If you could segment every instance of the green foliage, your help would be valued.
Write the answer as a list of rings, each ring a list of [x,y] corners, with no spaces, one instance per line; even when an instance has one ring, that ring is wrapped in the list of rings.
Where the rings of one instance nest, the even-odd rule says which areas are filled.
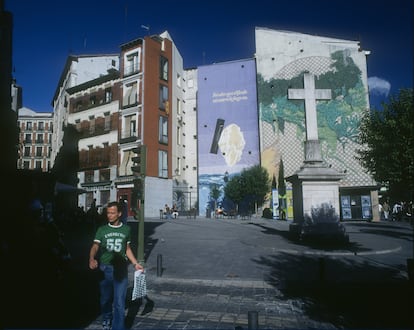
[[[376,181],[389,185],[390,193],[395,199],[413,199],[414,173],[414,150],[413,89],[401,89],[397,96],[391,96],[389,103],[382,103],[382,110],[375,110],[366,113],[362,120],[360,129],[359,142],[364,146],[357,150],[358,158],[361,163],[373,176]]]
[[[239,204],[243,198],[242,188],[242,184],[241,175],[235,175],[229,180],[224,188],[224,192],[226,197],[233,201],[234,203]]]
[[[286,193],[286,185],[284,175],[284,166],[282,158],[280,160],[279,166],[278,185],[278,192],[280,196],[284,196]]]
[[[277,187],[276,179],[274,175],[273,174],[272,182],[272,186],[271,184],[272,189],[276,189]]]
[[[212,199],[217,200],[218,200],[221,194],[221,192],[218,184],[212,183],[214,184],[210,184],[210,195]]]
[[[214,199],[214,203],[216,204],[221,195],[222,191],[221,193],[220,186],[217,184],[214,183],[210,184],[210,196],[213,201]],[[216,206],[217,205],[214,205],[214,209]]]
[[[259,165],[258,165],[245,169],[238,175],[233,176],[227,183],[224,189],[225,196],[237,204],[239,204],[243,201],[248,201],[251,203],[257,203],[257,205],[262,205],[268,192],[269,192],[271,182],[267,170]]]

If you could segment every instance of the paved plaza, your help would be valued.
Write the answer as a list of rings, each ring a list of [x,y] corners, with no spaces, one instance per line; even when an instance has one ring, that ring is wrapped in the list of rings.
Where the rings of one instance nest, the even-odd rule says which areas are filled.
[[[363,328],[370,329],[389,328],[413,328],[409,305],[412,300],[413,287],[408,278],[406,261],[413,256],[413,228],[408,223],[372,222],[360,222],[344,223],[351,242],[346,247],[309,245],[289,239],[289,221],[254,218],[248,219],[192,219],[182,218],[171,220],[149,219],[145,221],[146,251],[146,267],[149,297],[155,302],[152,308],[144,310],[145,305],[130,301],[127,313],[127,325],[133,329],[324,329]],[[101,329],[98,312],[96,318],[86,325],[86,329]],[[129,224],[136,234],[138,226],[136,222],[130,220]],[[131,267],[130,278],[131,287],[133,274]]]

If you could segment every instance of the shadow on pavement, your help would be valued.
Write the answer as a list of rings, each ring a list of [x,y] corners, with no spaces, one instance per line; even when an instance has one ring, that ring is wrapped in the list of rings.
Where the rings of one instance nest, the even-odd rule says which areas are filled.
[[[252,225],[257,226],[263,229],[262,233],[270,235],[277,235],[284,239],[286,243],[287,242],[291,244],[292,248],[297,247],[305,247],[314,249],[318,250],[329,251],[348,251],[353,253],[357,253],[371,251],[371,249],[363,246],[357,242],[353,242],[352,240],[347,243],[323,242],[314,241],[310,240],[303,241],[301,240],[293,239],[288,231],[284,230],[280,230],[273,228],[268,227],[264,225],[258,224],[254,224]]]
[[[276,256],[264,257],[254,261],[259,264],[268,266],[271,270],[267,276],[266,281],[279,289],[283,295],[283,299],[300,299],[305,302],[302,307],[310,318],[318,321],[329,322],[340,328],[403,329],[412,329],[414,325],[411,309],[414,290],[412,284],[405,278],[401,276],[398,269],[392,269],[373,265],[365,261],[359,262],[343,258],[339,259],[334,258],[297,255],[282,253]]]
[[[8,261],[6,274],[10,274],[11,279],[7,283],[7,289],[3,296],[8,298],[8,306],[4,309],[0,328],[52,329],[77,329],[84,328],[99,317],[99,283],[101,272],[97,270],[92,272],[88,267],[89,251],[92,244],[95,229],[89,223],[78,223],[64,228],[64,243],[71,256],[71,260],[65,268],[60,278],[48,278],[46,270],[42,270],[37,267],[26,269],[21,267],[21,262],[16,261],[16,265]],[[132,246],[135,254],[137,250],[137,244],[138,228],[137,223],[132,223]],[[145,239],[149,238],[160,223],[153,222],[145,224]],[[151,240],[145,243],[145,255],[148,256],[156,242]],[[33,260],[34,264],[42,256],[31,256],[30,251],[26,251]],[[18,318],[15,313],[20,314]]]

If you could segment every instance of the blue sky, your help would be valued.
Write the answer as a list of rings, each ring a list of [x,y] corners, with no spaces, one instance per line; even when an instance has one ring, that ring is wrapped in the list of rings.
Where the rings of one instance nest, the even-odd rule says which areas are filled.
[[[380,102],[397,93],[399,89],[413,86],[413,0],[378,1],[364,0],[333,1],[329,0],[298,0],[294,1],[258,0],[243,2],[239,0],[163,0],[149,1],[127,0],[77,0],[67,1],[45,0],[5,0],[5,9],[12,12],[14,20],[13,37],[13,55],[14,77],[23,89],[23,105],[37,112],[52,111],[51,104],[54,92],[68,55],[120,53],[120,44],[149,34],[158,34],[168,30],[183,58],[185,68],[196,67],[200,65],[253,57],[255,50],[254,30],[256,26],[350,40],[359,40],[363,49],[371,52],[367,59],[371,106],[379,108]]]

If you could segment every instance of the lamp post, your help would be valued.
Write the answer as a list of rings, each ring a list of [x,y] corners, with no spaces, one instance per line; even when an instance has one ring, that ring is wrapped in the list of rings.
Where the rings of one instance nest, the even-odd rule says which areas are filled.
[[[145,204],[145,188],[146,166],[146,158],[147,150],[145,145],[142,144],[137,147],[131,150],[136,154],[132,159],[133,163],[132,170],[135,176],[133,193],[134,197],[133,199],[136,209],[138,209],[139,222],[138,229],[138,245],[137,258],[139,263],[144,263],[144,220],[145,212],[144,214]]]

